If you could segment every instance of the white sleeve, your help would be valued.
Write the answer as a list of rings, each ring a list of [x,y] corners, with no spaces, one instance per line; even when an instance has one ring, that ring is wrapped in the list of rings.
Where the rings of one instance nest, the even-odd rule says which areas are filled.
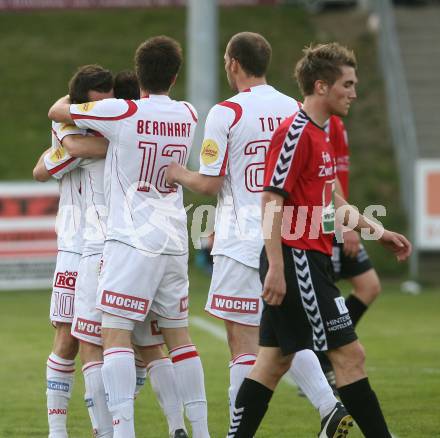
[[[64,175],[80,165],[82,158],[77,158],[71,157],[65,150],[62,146],[60,146],[46,153],[44,157],[44,164],[49,173],[56,179],[61,179]]]
[[[206,119],[204,137],[200,154],[200,164],[199,173],[211,176],[222,176],[227,174],[228,150],[228,137],[230,128],[234,120],[234,113],[230,108],[219,105],[215,105],[210,111]]]
[[[86,135],[87,131],[79,128],[77,126],[69,124],[52,122],[52,150],[44,155],[44,164],[49,173],[56,179],[61,179],[64,175],[80,165],[82,160],[81,158],[74,158],[69,155],[62,145],[61,141],[68,135]]]
[[[70,104],[70,110],[71,116],[77,127],[85,129],[92,129],[97,131],[110,140],[115,140],[118,134],[121,121],[126,118],[132,116],[137,110],[137,106],[134,101],[119,99],[104,99],[104,100],[79,104]]]

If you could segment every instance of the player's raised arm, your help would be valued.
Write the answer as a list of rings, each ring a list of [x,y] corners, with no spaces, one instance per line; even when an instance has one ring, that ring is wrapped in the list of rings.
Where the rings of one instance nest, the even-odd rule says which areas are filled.
[[[72,123],[73,121],[70,112],[70,102],[69,95],[66,95],[56,101],[49,110],[48,115],[49,119],[56,122]]]

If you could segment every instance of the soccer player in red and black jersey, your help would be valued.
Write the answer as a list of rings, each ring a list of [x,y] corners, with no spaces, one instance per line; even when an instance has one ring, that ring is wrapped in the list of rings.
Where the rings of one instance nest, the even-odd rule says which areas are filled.
[[[255,365],[239,390],[228,438],[250,438],[254,436],[265,413],[274,390],[282,376],[289,368],[296,352],[306,348],[327,352],[336,374],[336,380],[342,402],[367,438],[391,438],[377,398],[370,386],[364,365],[365,357],[364,349],[357,339],[344,299],[333,281],[331,257],[336,216],[346,225],[356,223],[355,229],[374,234],[381,243],[395,254],[398,260],[405,260],[411,252],[411,245],[404,236],[384,229],[366,219],[334,192],[336,175],[334,150],[323,128],[326,122],[332,115],[345,116],[356,95],[356,60],[352,52],[336,43],[306,48],[303,57],[297,64],[295,74],[305,100],[302,109],[282,123],[273,136],[266,159],[263,201],[263,229],[265,245],[260,264],[260,274],[264,283],[263,298],[265,302],[260,329],[260,347]]]

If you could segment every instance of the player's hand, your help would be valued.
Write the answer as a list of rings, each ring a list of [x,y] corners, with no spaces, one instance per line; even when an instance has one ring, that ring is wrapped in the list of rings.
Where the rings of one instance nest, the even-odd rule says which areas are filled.
[[[262,297],[267,304],[275,306],[280,305],[284,299],[286,292],[286,285],[283,268],[273,268],[269,267],[264,283]]]
[[[359,252],[360,248],[360,239],[359,235],[356,231],[352,230],[348,230],[343,233],[344,242],[343,245],[343,251],[346,256],[353,258],[355,258]]]
[[[406,237],[400,234],[391,231],[385,230],[382,236],[379,241],[382,245],[390,251],[394,253],[398,261],[403,261],[407,259],[410,255],[412,251],[412,246]]]
[[[165,173],[165,177],[167,184],[172,185],[170,186],[176,185],[177,182],[178,184],[178,176],[180,171],[182,167],[178,162],[173,161],[171,162],[170,162],[166,168]]]

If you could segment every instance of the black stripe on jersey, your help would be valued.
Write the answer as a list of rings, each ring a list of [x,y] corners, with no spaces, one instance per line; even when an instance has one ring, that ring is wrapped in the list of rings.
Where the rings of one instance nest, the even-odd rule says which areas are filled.
[[[304,112],[303,110],[300,110],[292,123],[287,133],[279,155],[271,181],[271,187],[284,191],[282,188],[287,177],[298,141],[301,134],[306,124],[309,120],[308,116]]]

